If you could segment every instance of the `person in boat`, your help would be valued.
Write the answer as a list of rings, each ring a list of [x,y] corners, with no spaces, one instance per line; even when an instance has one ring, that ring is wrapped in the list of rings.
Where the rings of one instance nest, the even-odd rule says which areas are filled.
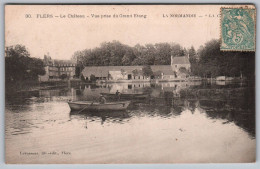
[[[106,99],[105,98],[101,93],[99,99],[100,104],[105,104],[106,103]]]
[[[120,99],[121,93],[117,90],[115,96],[116,94],[116,97],[119,101]]]

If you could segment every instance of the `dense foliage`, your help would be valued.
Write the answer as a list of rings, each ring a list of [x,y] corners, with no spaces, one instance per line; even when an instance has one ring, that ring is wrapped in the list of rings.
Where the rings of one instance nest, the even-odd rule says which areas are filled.
[[[5,63],[5,69],[6,75],[5,73],[6,82],[14,82],[28,80],[36,80],[38,79],[38,75],[44,75],[45,73],[43,62],[41,59],[35,58],[30,57],[30,53],[27,50],[25,46],[20,45],[16,45],[14,46],[6,47],[5,54],[6,52]]]
[[[254,60],[255,52],[224,52],[220,51],[220,44],[219,40],[211,40],[201,47],[196,51],[193,46],[188,50],[184,48],[180,45],[175,43],[165,43],[147,44],[143,46],[138,44],[133,47],[123,44],[117,41],[109,42],[104,42],[98,47],[94,49],[88,49],[81,51],[74,52],[73,59],[77,60],[78,65],[78,69],[81,70],[86,66],[114,66],[147,65],[170,65],[171,59],[171,55],[175,57],[189,55],[189,59],[191,64],[191,75],[206,77],[226,76],[237,77],[245,77],[254,76]]]
[[[199,57],[200,59],[196,61],[191,62],[191,71],[193,75],[197,75],[203,77],[229,76],[230,77],[243,77],[245,76],[249,78],[254,77],[255,57],[255,53],[253,52],[235,52],[225,51],[227,52],[220,51],[220,44],[219,40],[212,40],[208,42],[207,42],[204,47],[201,47],[198,52]]]
[[[153,74],[153,72],[150,65],[145,65],[144,67],[143,65],[142,71],[144,76],[152,76]]]
[[[184,56],[186,49],[182,48],[179,44],[160,43],[152,44],[148,44],[144,46],[138,44],[133,47],[123,44],[117,41],[112,42],[104,42],[98,47],[94,49],[87,49],[82,51],[78,51],[74,53],[73,58],[78,61],[79,65],[88,66],[119,66],[142,65],[170,65],[171,55],[176,56]]]

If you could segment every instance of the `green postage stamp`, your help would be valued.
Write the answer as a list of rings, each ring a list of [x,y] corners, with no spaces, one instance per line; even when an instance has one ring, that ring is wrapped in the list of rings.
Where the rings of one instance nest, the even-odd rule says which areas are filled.
[[[255,15],[255,9],[243,8],[221,8],[221,47],[220,49],[224,51],[255,51],[255,50],[256,34],[255,36],[256,31],[255,20],[256,22]]]

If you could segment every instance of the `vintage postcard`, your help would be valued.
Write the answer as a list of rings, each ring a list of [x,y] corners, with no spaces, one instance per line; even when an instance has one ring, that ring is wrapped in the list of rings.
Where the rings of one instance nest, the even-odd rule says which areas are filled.
[[[256,9],[254,5],[247,4],[220,5],[62,5],[14,5],[10,4],[5,6],[5,157],[7,164],[132,164],[177,163],[254,163],[256,158],[255,113],[255,67]]]

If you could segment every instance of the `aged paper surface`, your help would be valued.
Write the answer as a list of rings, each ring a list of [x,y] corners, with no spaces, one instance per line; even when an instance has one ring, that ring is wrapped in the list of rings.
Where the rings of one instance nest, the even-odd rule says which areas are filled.
[[[5,140],[5,151],[6,163],[23,164],[45,163],[71,164],[84,163],[89,164],[124,163],[246,163],[255,161],[256,148],[255,125],[255,53],[244,51],[221,51],[221,19],[220,12],[221,8],[241,8],[248,7],[255,10],[254,5],[5,5],[5,52],[6,88],[5,123],[6,127]],[[225,36],[233,36],[228,39],[236,41],[241,34],[231,34],[225,31]],[[255,34],[252,36],[243,36],[247,38],[255,38]]]

